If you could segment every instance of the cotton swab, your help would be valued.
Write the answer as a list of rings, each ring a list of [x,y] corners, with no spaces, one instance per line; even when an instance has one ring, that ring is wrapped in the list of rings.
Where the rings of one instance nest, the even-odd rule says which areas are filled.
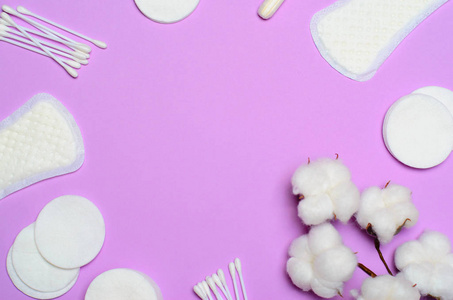
[[[229,266],[229,270],[233,283],[235,294],[236,300],[240,300],[239,295],[237,287],[236,278],[236,271],[234,263],[230,263]]]
[[[19,29],[17,25],[7,13],[3,12],[2,11],[1,16],[1,17],[8,22],[18,29],[28,38],[32,41],[47,54],[53,59],[69,73],[72,77],[76,78],[78,75],[77,71],[65,64],[57,57],[39,43],[35,38],[31,37],[28,33],[23,30]]]
[[[207,297],[203,290],[203,288],[202,290],[198,284],[193,287],[194,292],[197,294],[200,299],[205,300],[207,299]]]
[[[258,15],[262,18],[266,20],[272,17],[279,8],[284,1],[285,0],[265,0],[260,6],[258,11]]]
[[[219,269],[217,272],[218,276],[226,291],[230,300],[233,300],[227,284],[226,281],[225,275],[222,269]]]
[[[1,37],[1,34],[0,36],[0,41],[3,41],[22,48],[32,51],[45,56],[49,56],[46,53],[36,48],[32,47],[26,45],[7,38]],[[80,63],[70,60],[66,60],[62,59],[62,62],[65,63],[74,68],[80,68]]]
[[[86,45],[78,43],[75,44],[57,37],[43,33],[42,32],[31,29],[18,25],[18,26],[29,33],[55,41],[63,44],[73,49],[75,53],[79,53],[79,55],[84,56],[83,58],[85,59],[90,57],[91,56],[87,53],[82,50],[84,50]],[[6,26],[10,26],[12,25],[2,19],[0,19],[0,25]],[[14,32],[9,28],[7,27],[9,31],[13,32],[15,34],[23,35],[19,32]]]
[[[212,276],[212,278],[217,286],[218,286],[226,298],[227,300],[231,300],[228,295],[224,287],[223,286],[221,281],[217,274],[214,273]]]
[[[245,300],[248,300],[247,296],[244,282],[242,272],[242,266],[240,261],[239,258],[236,258],[234,263],[238,272],[241,284],[243,295]]]
[[[209,299],[209,300],[213,300],[211,292],[208,285],[206,281],[202,281],[202,285],[203,289],[207,295]]]
[[[17,6],[17,11],[23,14],[32,16],[40,20],[70,33],[74,35],[84,39],[92,43],[98,47],[103,49],[107,48],[107,44],[104,42],[97,40],[92,39],[84,35],[74,31],[56,23],[38,15],[33,13],[29,10],[21,6]]]
[[[72,57],[74,57],[81,60],[85,60],[86,56],[85,55],[75,51],[66,49],[54,44],[38,39],[38,41],[42,44],[54,49],[59,50],[60,53],[56,53],[59,54],[62,52],[66,53]],[[21,32],[13,30],[4,25],[0,24],[0,31],[2,31],[9,36],[6,36],[28,44],[35,45],[34,43],[20,37],[25,37],[24,36]],[[13,33],[13,35],[12,35],[8,33]],[[15,37],[16,34],[19,37]]]
[[[217,300],[223,300],[223,299],[219,293],[216,287],[216,285],[214,281],[211,277],[207,276],[206,279],[207,282],[209,286],[213,292]]]
[[[3,5],[2,8],[3,11],[8,13],[21,19],[29,24],[34,26],[45,33],[55,36],[70,42],[73,44],[75,44],[79,45],[84,52],[89,53],[91,52],[91,48],[87,45],[79,43],[62,34],[55,31],[41,24],[36,22],[16,11],[10,7],[6,5]]]

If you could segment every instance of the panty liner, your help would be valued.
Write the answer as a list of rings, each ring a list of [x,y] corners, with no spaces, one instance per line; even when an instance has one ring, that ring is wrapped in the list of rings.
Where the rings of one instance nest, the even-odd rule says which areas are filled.
[[[320,53],[328,63],[340,73],[352,79],[359,81],[366,81],[373,77],[377,70],[400,43],[413,29],[433,12],[449,0],[339,0],[332,5],[320,11],[313,16],[310,24],[313,39]]]
[[[14,192],[39,181],[56,176],[72,172],[80,168],[84,160],[84,149],[83,140],[79,129],[73,117],[59,101],[50,95],[42,93],[36,95],[10,116],[0,123],[0,199]]]

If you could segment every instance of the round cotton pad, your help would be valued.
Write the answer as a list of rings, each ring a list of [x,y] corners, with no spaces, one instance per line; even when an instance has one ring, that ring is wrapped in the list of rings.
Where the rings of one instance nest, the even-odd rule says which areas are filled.
[[[163,299],[159,288],[151,278],[139,272],[129,269],[112,269],[96,277],[90,285],[85,296],[85,300],[161,300]]]
[[[432,97],[420,94],[411,94],[401,98],[392,105],[388,111],[385,118],[383,128],[383,135],[386,146],[392,155],[401,162],[409,166],[416,168],[428,168],[433,167],[443,162],[449,155],[453,146],[453,118],[446,106]]]
[[[95,258],[102,248],[105,236],[105,226],[103,218],[97,207],[91,202],[84,197],[68,195],[57,198],[46,205],[39,214],[35,226],[35,239],[38,250],[45,259],[52,264],[61,268],[71,269],[80,267],[88,263]]]
[[[21,231],[16,238],[12,250],[12,260],[16,273],[23,283],[35,290],[43,292],[51,292],[60,290],[64,288],[77,277],[79,273],[79,269],[62,269],[49,264],[40,254],[36,246],[34,232],[35,227],[33,223]]]
[[[422,94],[430,96],[434,98],[439,101],[446,106],[452,115],[453,115],[453,91],[450,90],[442,87],[434,86],[427,86],[416,90],[411,94]]]
[[[33,289],[23,283],[16,273],[12,261],[12,248],[10,248],[7,258],[6,265],[8,274],[11,280],[18,290],[19,289],[22,293],[28,296],[37,299],[51,299],[59,297],[67,292],[73,287],[77,280],[77,276],[68,286],[58,291],[50,292],[47,293],[45,292],[40,292]]]
[[[191,14],[196,8],[200,0],[135,0],[136,5],[145,16],[154,21],[161,23],[174,23],[182,20]]]

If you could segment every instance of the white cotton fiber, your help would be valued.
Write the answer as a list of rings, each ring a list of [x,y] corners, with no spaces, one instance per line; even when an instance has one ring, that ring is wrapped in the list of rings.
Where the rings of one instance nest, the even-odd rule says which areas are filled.
[[[320,53],[330,65],[345,76],[358,81],[365,81],[373,77],[377,70],[399,44],[417,25],[448,0],[340,0],[314,15],[311,22],[311,30],[314,41]]]
[[[298,208],[298,215],[306,225],[317,225],[331,219],[337,218],[345,224],[357,210],[359,205],[360,194],[357,188],[351,181],[350,173],[347,167],[343,165],[341,161],[337,160],[324,158],[301,166],[296,170],[292,178],[293,193],[305,197],[300,202]]]
[[[325,298],[330,298],[342,292],[344,282],[350,279],[357,265],[357,259],[354,254],[350,249],[343,245],[341,237],[334,227],[329,222],[324,224],[313,226],[308,234],[300,237],[294,240],[290,247],[289,252],[290,257],[287,263],[287,271],[294,285],[306,291],[312,290],[319,296]]]
[[[365,190],[362,194],[359,208],[356,215],[356,219],[360,226],[365,229],[370,225],[381,243],[388,243],[402,226],[408,228],[416,224],[419,214],[412,202],[411,192],[408,188],[394,184],[390,184],[383,189],[376,187],[371,187]]]
[[[76,171],[80,168],[84,160],[84,146],[80,131],[73,117],[61,103],[49,94],[37,94],[19,109],[0,123],[0,199],[14,192],[39,181],[56,176]]]
[[[371,277],[364,280],[361,289],[361,295],[357,295],[356,292],[354,297],[359,300],[402,300],[400,299],[409,300],[416,300],[420,299],[420,295],[416,288],[413,287],[411,283],[399,274],[397,276],[385,275],[372,278]]]
[[[395,258],[395,263],[397,267],[412,284],[416,284],[416,287],[422,295],[431,295],[442,300],[453,300],[453,255],[451,252],[451,243],[448,237],[438,232],[431,231],[427,231],[422,234],[418,240],[405,243],[396,249]]]

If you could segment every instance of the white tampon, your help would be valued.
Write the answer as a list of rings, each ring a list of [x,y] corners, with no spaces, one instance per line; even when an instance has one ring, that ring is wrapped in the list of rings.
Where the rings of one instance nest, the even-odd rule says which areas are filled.
[[[272,17],[274,14],[279,8],[284,1],[285,0],[264,0],[264,1],[259,8],[258,13],[258,15],[262,18],[266,20]]]
[[[209,286],[213,292],[217,300],[223,300],[223,299],[219,293],[216,287],[216,285],[214,281],[211,277],[207,276],[206,279],[207,282]]]
[[[32,34],[61,43],[69,47],[75,51],[73,52],[79,53],[80,56],[84,56],[83,59],[89,58],[91,56],[90,55],[82,50],[86,49],[86,45],[78,43],[75,44],[71,42],[62,39],[56,36],[51,35],[35,30],[31,29],[18,25],[18,27],[20,27],[25,31]],[[9,29],[5,31],[10,31],[13,33],[21,35],[22,34],[18,31],[14,31],[8,27],[12,25],[2,19],[0,19],[0,25],[6,26]]]
[[[222,269],[219,269],[217,272],[218,276],[220,279],[228,295],[228,298],[231,300],[233,300],[232,296],[230,292],[227,284],[226,281],[225,275]]]
[[[63,52],[71,56],[68,58],[74,57],[81,60],[85,60],[86,56],[82,53],[71,50],[69,50],[59,46],[43,40],[38,39],[39,42],[43,45],[45,45],[50,48],[56,49],[59,52],[50,51],[60,55]],[[0,24],[0,33],[2,30],[5,32],[5,36],[28,44],[35,45],[34,43],[26,39],[20,38],[21,37],[25,37],[21,32],[13,30],[4,25]],[[9,34],[9,33],[13,33],[14,35]],[[63,56],[68,57],[65,55],[61,55]]]
[[[44,52],[34,47],[31,47],[27,45],[8,38],[2,37],[0,33],[0,41],[3,41],[8,43],[25,49],[42,55],[47,56],[49,56]],[[74,68],[81,68],[80,63],[72,60],[68,60],[62,59],[62,62]]]
[[[28,38],[36,44],[42,50],[49,56],[53,59],[69,73],[72,77],[77,78],[78,74],[75,70],[62,62],[59,58],[54,55],[46,48],[41,45],[35,38],[31,37],[28,33],[23,30],[22,31],[6,12],[1,12],[1,17],[18,29]]]
[[[206,296],[204,292],[199,286],[200,285],[195,285],[193,288],[194,291],[200,299],[205,300],[206,300]]]
[[[87,45],[79,43],[68,37],[49,28],[41,24],[34,21],[20,13],[15,11],[15,10],[10,7],[6,5],[3,5],[2,8],[3,11],[15,16],[30,24],[34,26],[45,33],[55,36],[70,42],[73,44],[75,44],[79,45],[80,49],[87,53],[91,52],[91,48]]]
[[[212,276],[212,278],[217,286],[218,286],[226,298],[227,300],[231,300],[228,295],[220,279],[217,274],[214,273]]]
[[[97,40],[95,40],[84,35],[74,31],[56,23],[38,15],[33,13],[27,9],[21,6],[17,6],[17,11],[23,14],[32,16],[40,20],[70,33],[86,40],[103,49],[107,48],[107,44],[104,42]]]
[[[35,47],[35,46],[36,45],[29,41],[24,39],[18,40],[17,37],[15,38],[8,34],[3,32],[0,29],[0,38],[2,38],[2,41],[12,44],[42,55],[49,57],[46,53],[39,49]],[[53,50],[56,54],[69,58],[69,60],[63,59],[61,60],[65,63],[74,68],[78,69],[81,67],[81,63],[75,59],[75,58],[68,54],[64,53],[58,53],[58,50]],[[33,47],[31,47],[27,45],[31,45]]]
[[[202,281],[202,285],[203,289],[207,295],[209,299],[209,300],[213,300],[211,292],[208,285],[206,281]]]
[[[233,283],[235,294],[236,300],[240,300],[239,295],[237,287],[236,278],[236,271],[234,263],[230,263],[229,266],[229,270]]]
[[[243,278],[242,271],[242,266],[240,261],[239,258],[236,258],[234,263],[238,272],[241,284],[243,295],[245,300],[248,300],[246,292],[246,290]]]

